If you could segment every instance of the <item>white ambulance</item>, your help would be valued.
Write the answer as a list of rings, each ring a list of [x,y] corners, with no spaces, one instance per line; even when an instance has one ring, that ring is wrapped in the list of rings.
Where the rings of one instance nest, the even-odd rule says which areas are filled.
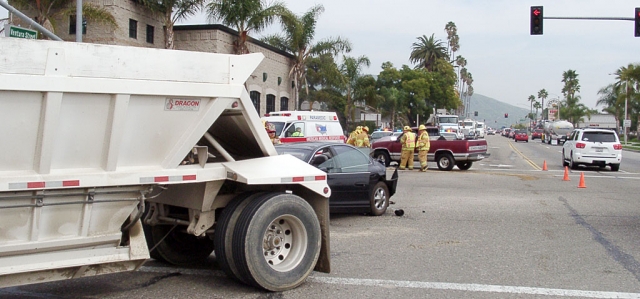
[[[282,143],[293,142],[316,141],[331,141],[344,143],[346,140],[341,125],[335,112],[307,111],[280,111],[276,112],[271,112],[262,117],[262,120],[274,125],[276,130],[276,134]]]

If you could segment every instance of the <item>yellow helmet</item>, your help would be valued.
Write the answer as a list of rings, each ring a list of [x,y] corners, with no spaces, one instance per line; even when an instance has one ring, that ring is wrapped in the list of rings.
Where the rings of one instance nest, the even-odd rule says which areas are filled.
[[[369,130],[368,126],[363,126],[362,129],[364,131],[369,132]]]
[[[362,126],[358,126],[357,125],[356,130],[360,131],[358,130],[362,130]]]
[[[419,130],[426,130],[426,127],[425,126],[421,124],[418,129]]]
[[[411,128],[408,126],[404,126],[403,131],[411,131]]]

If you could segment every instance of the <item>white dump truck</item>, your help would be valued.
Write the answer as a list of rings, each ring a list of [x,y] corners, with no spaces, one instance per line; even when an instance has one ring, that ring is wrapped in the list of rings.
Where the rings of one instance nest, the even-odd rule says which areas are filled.
[[[287,290],[300,285],[312,271],[330,272],[328,188],[325,173],[289,155],[277,155],[243,84],[262,60],[263,54],[233,55],[52,41],[0,38],[0,234],[0,287],[11,286],[134,270],[151,257],[177,265],[195,264],[207,258],[215,251],[215,258],[225,272],[237,280],[271,291]]]

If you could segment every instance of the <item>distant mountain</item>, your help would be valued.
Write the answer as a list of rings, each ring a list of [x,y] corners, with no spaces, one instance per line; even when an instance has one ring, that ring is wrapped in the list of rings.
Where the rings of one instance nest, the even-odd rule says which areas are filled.
[[[470,109],[469,118],[475,119],[477,121],[484,121],[488,127],[497,128],[504,126],[508,127],[521,122],[528,123],[528,119],[525,119],[530,110],[514,106],[480,94],[475,94],[471,96],[470,105]],[[478,116],[474,116],[474,111],[478,111]],[[504,118],[506,112],[508,114],[508,118]],[[462,120],[465,116],[460,116]]]

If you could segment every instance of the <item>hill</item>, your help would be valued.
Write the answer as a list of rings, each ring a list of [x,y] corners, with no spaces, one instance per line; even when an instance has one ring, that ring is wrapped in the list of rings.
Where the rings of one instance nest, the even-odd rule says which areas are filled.
[[[468,117],[480,121],[484,121],[488,127],[499,128],[503,126],[509,127],[510,126],[522,122],[528,123],[528,119],[525,119],[526,115],[530,112],[529,109],[520,108],[480,94],[475,94],[471,96],[470,105],[471,111]],[[478,116],[474,116],[474,111],[478,111]],[[508,118],[505,118],[505,113],[508,113]]]

